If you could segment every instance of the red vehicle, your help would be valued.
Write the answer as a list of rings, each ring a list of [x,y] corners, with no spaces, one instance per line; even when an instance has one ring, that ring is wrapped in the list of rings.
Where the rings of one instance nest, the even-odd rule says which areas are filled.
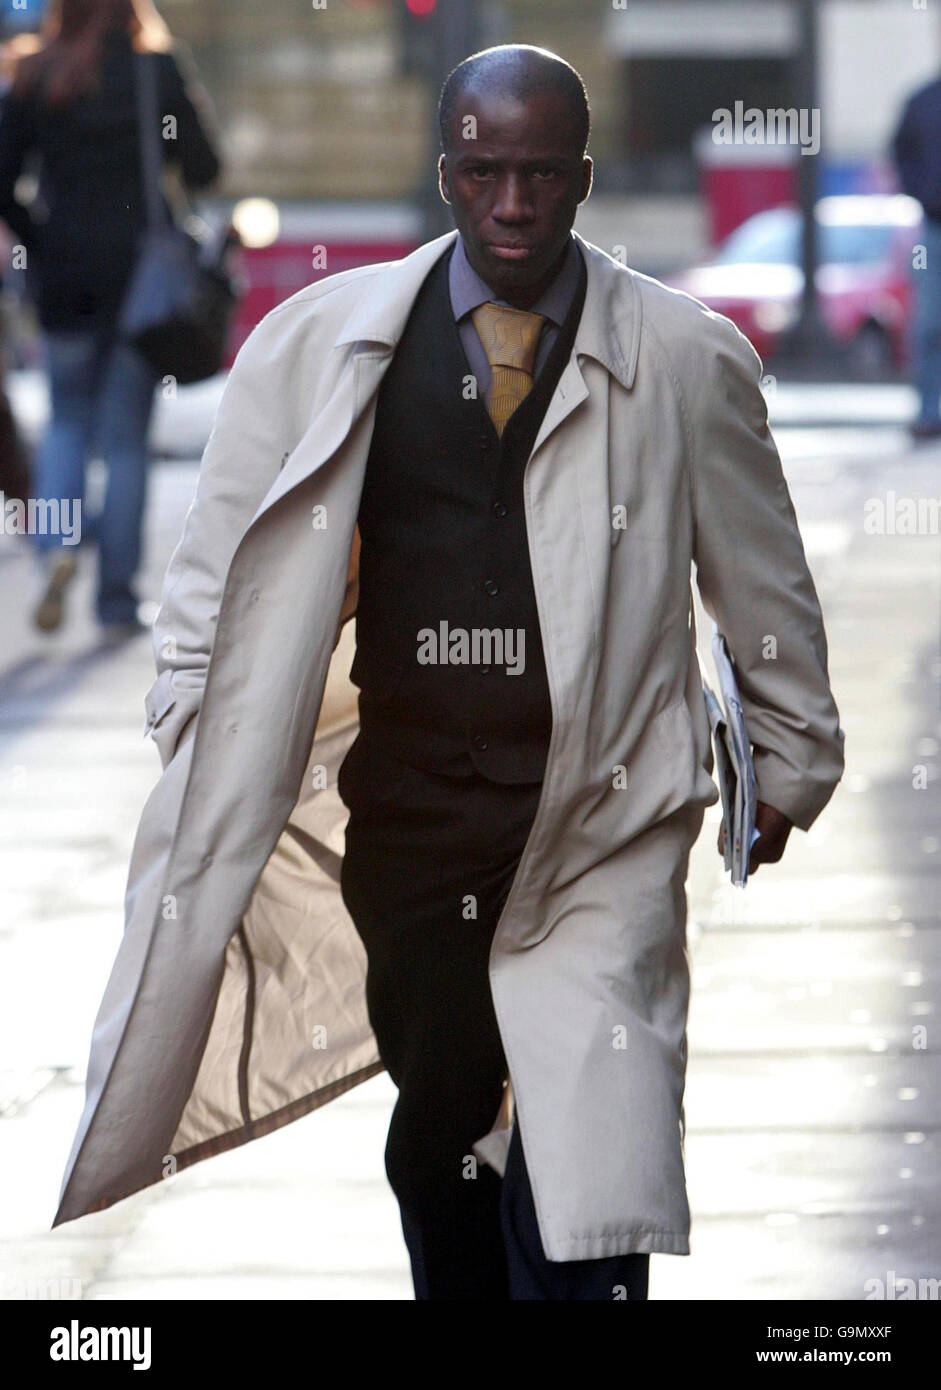
[[[227,366],[251,330],[269,310],[305,286],[327,276],[362,265],[396,259],[408,254],[420,241],[421,226],[418,212],[406,204],[378,204],[274,203],[266,199],[247,199],[228,210],[242,238],[240,269],[248,283],[239,305],[229,338]]]
[[[911,300],[910,270],[921,218],[920,204],[903,194],[828,196],[817,202],[818,254],[817,287],[821,315],[836,339],[850,346],[851,363],[863,377],[875,378],[898,371],[905,364]],[[796,321],[803,285],[800,213],[795,207],[783,206],[752,215],[723,242],[713,261],[669,278],[668,283],[687,292],[735,322],[765,360],[773,356],[781,334]]]

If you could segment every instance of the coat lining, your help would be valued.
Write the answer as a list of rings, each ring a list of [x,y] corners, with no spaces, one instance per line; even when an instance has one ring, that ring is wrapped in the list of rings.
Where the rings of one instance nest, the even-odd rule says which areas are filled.
[[[317,1109],[386,1070],[384,1062],[376,1061],[317,1090],[297,1099],[259,1119],[201,1142],[173,1155],[175,1166],[174,1172],[178,1173],[194,1164],[271,1133]],[[158,1171],[148,1178],[137,1178],[123,1190],[106,1195],[84,1206],[81,1214],[86,1215],[103,1210],[161,1181],[164,1175]],[[55,1221],[52,1228],[61,1223]]]

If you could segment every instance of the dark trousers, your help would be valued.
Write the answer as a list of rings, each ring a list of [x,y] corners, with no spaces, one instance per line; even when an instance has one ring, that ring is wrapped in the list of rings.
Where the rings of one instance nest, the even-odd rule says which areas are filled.
[[[514,876],[539,800],[539,785],[499,785],[480,776],[451,777],[414,768],[390,757],[360,734],[340,768],[339,790],[350,812],[341,880],[343,899],[367,952],[366,1003],[381,1057],[398,1090],[385,1149],[386,1174],[399,1204],[417,1299],[645,1299],[647,1294],[648,1255],[631,1254],[587,1261],[549,1262],[542,1250],[519,1125],[514,1126],[504,1179],[473,1155],[472,1145],[494,1125],[508,1072],[490,991],[488,961],[494,929]]]

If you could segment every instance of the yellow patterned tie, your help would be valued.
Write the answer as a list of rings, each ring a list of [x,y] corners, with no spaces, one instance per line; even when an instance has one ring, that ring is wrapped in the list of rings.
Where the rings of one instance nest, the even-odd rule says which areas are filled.
[[[486,404],[498,434],[501,438],[506,423],[533,386],[532,375],[538,341],[545,319],[542,315],[486,302],[474,310],[471,317],[492,369],[492,378]]]

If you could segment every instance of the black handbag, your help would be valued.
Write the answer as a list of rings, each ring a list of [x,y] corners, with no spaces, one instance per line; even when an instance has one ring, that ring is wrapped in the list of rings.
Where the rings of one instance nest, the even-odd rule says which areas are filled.
[[[159,117],[156,73],[157,54],[135,53],[135,77],[146,221],[138,256],[119,312],[119,334],[143,354],[161,377],[171,376],[181,385],[203,380],[221,371],[230,323],[242,285],[228,267],[231,244],[238,236],[229,228],[222,237],[215,237],[205,223],[189,220],[203,232],[199,236],[177,223],[160,196],[163,162],[158,131]]]

